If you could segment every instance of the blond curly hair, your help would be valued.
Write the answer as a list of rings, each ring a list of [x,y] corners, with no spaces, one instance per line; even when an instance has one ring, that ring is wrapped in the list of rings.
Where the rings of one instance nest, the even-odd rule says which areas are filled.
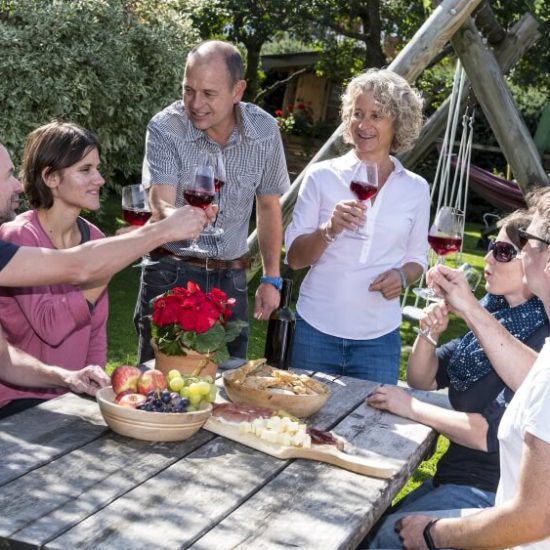
[[[372,93],[376,102],[382,114],[391,118],[394,123],[394,136],[391,146],[391,153],[399,153],[410,149],[420,132],[423,121],[422,111],[423,105],[423,100],[418,90],[412,88],[406,80],[394,72],[386,69],[370,69],[353,78],[348,84],[342,98],[341,118],[344,126],[343,133],[343,138],[346,143],[354,144],[351,129],[351,121],[355,103],[358,96],[367,92]]]

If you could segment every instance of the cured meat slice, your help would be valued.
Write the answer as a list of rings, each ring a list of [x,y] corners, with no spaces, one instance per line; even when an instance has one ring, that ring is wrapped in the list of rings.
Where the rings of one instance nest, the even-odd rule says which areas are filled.
[[[266,408],[251,406],[239,405],[228,403],[224,403],[220,404],[214,404],[212,415],[229,422],[251,422],[257,418],[269,418],[275,413],[271,410]]]

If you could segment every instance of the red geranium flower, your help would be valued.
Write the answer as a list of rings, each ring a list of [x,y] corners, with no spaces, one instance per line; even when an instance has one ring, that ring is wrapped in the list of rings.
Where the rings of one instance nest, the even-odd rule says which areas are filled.
[[[186,348],[194,349],[206,355],[215,362],[221,362],[229,358],[227,350],[227,342],[235,339],[246,324],[239,320],[230,321],[233,306],[236,302],[234,298],[229,298],[226,293],[214,287],[210,292],[203,292],[196,283],[188,282],[187,287],[177,287],[154,300],[151,321],[153,339],[159,350],[169,355],[186,355]]]

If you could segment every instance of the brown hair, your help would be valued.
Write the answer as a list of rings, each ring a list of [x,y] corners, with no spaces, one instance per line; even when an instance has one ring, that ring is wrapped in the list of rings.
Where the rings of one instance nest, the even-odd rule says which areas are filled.
[[[541,227],[541,232],[544,234],[537,235],[540,237],[550,242],[550,187],[538,187],[527,195],[526,200],[532,216],[536,214],[540,217],[542,222]]]
[[[72,166],[94,149],[101,151],[98,140],[93,133],[75,124],[57,121],[53,121],[38,128],[29,134],[23,152],[21,172],[21,179],[27,199],[31,207],[35,209],[40,208],[48,209],[52,207],[54,202],[52,190],[47,186],[43,178],[44,169],[46,176]]]
[[[518,230],[526,228],[531,222],[533,215],[532,211],[521,210],[517,210],[501,219],[497,223],[497,227],[504,229],[508,237],[518,250],[522,249],[525,243],[519,236]]]

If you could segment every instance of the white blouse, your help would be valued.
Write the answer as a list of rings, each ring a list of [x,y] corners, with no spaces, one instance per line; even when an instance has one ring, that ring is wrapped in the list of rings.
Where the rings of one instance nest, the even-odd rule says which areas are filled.
[[[405,169],[396,158],[390,157],[395,168],[378,194],[374,203],[368,202],[366,225],[359,231],[366,235],[366,239],[359,238],[355,232],[345,230],[334,243],[329,244],[320,258],[312,265],[301,286],[297,307],[298,313],[312,326],[324,333],[343,338],[360,340],[377,338],[394,330],[401,323],[400,299],[387,300],[380,292],[370,292],[367,287],[381,273],[409,262],[416,262],[426,269],[428,244],[427,239],[430,206],[429,187],[423,178]],[[356,198],[349,188],[352,174],[358,160],[354,152],[350,151],[344,156],[317,163],[309,168],[299,193],[291,222],[286,231],[285,244],[288,251],[296,237],[311,233],[330,218],[337,202]]]

